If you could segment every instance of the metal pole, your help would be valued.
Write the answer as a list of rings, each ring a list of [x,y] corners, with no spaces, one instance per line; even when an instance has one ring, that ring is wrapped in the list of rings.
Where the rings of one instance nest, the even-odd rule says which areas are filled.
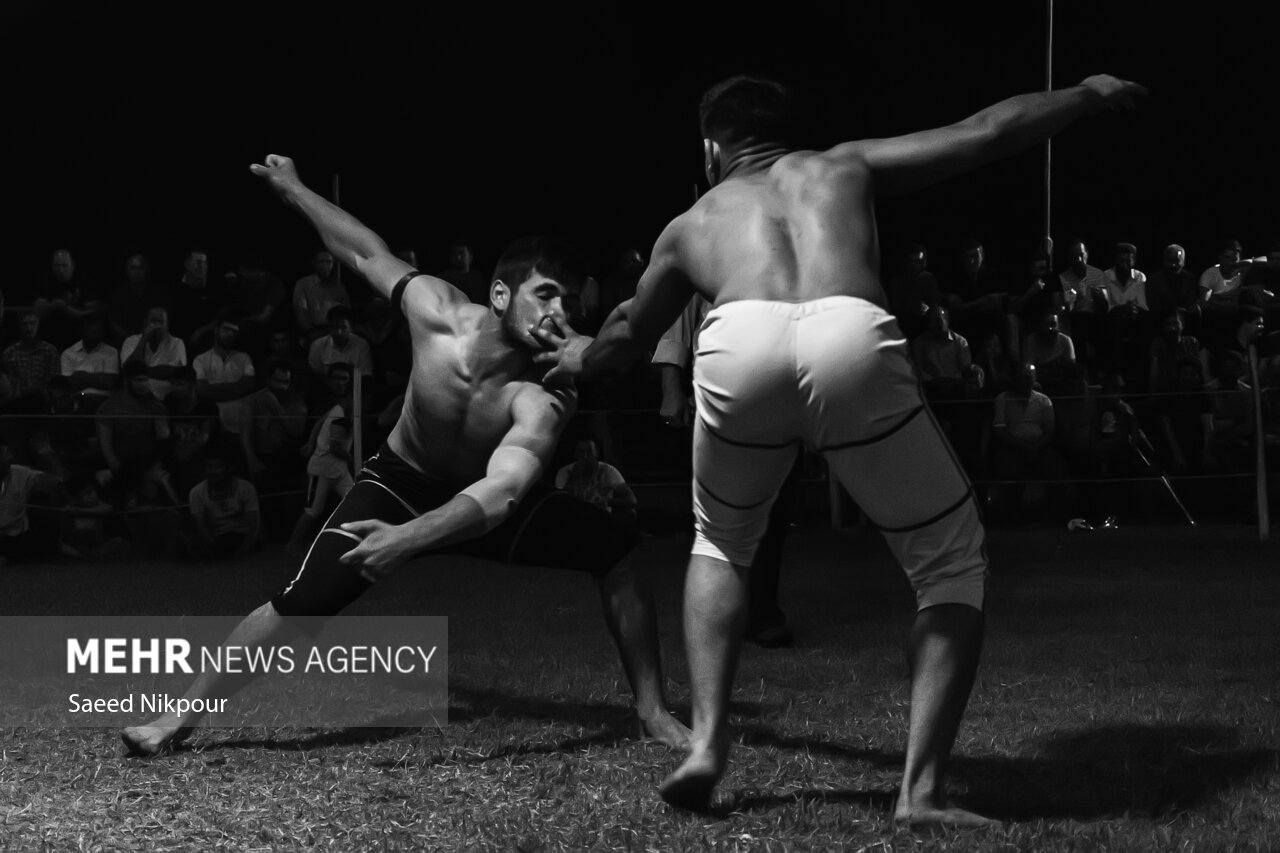
[[[1248,356],[1254,409],[1256,486],[1256,494],[1259,540],[1263,542],[1269,541],[1269,502],[1268,497],[1263,408],[1259,372],[1257,350],[1254,342],[1248,345]]]
[[[1052,139],[1045,141],[1043,168],[1044,206],[1043,215],[1043,247],[1047,253],[1052,253],[1051,223],[1051,185]],[[1045,62],[1045,92],[1052,91],[1053,43],[1053,0],[1047,0],[1047,16]]]

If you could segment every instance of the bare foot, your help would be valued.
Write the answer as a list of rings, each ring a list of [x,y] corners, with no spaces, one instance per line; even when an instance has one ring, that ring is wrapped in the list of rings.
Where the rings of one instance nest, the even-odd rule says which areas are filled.
[[[155,757],[171,750],[190,736],[193,727],[151,726],[128,727],[121,730],[121,736],[129,756]]]
[[[691,755],[659,785],[659,793],[663,800],[675,807],[696,812],[704,812],[709,809],[712,791],[723,774],[725,760],[719,760],[708,750]]]
[[[640,727],[641,737],[651,739],[672,749],[677,749],[688,752],[690,745],[691,731],[665,709],[660,709],[658,712],[640,716]]]
[[[900,800],[893,816],[896,822],[917,826],[939,825],[964,827],[995,826],[1001,825],[1000,821],[985,817],[958,807],[951,803],[941,808],[928,806],[919,806],[912,808],[905,808]]]

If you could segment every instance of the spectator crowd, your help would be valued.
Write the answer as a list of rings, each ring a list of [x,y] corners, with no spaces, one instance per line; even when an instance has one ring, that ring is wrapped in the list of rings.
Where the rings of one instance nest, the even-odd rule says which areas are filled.
[[[123,553],[241,556],[270,538],[300,548],[351,483],[354,428],[362,427],[364,453],[374,450],[398,417],[412,353],[407,328],[388,303],[360,283],[347,287],[330,252],[319,250],[291,286],[253,255],[218,268],[202,248],[187,250],[180,268],[159,275],[141,253],[124,258],[115,281],[96,282],[84,274],[71,250],[53,251],[46,276],[26,293],[8,288],[0,300],[0,561],[21,561],[56,552],[78,559],[104,559]],[[898,319],[932,408],[974,480],[992,483],[986,494],[994,518],[1019,519],[1026,481],[1047,480],[1047,502],[1055,509],[1124,507],[1128,496],[1112,481],[1159,470],[1181,476],[1251,471],[1256,430],[1249,352],[1258,354],[1266,404],[1274,407],[1278,387],[1275,325],[1280,318],[1280,242],[1259,257],[1246,257],[1237,241],[1226,241],[1212,264],[1195,273],[1182,246],[1164,247],[1156,270],[1144,271],[1136,245],[1108,245],[1102,269],[1083,241],[1068,243],[1059,270],[1045,252],[1004,266],[990,262],[980,241],[961,245],[954,274],[934,275],[924,246],[911,245],[886,279],[890,308]],[[583,390],[584,425],[567,439],[556,483],[634,520],[637,500],[616,467],[627,430],[607,411],[656,407],[657,370],[641,365],[621,381]],[[629,249],[609,274],[589,281],[573,309],[575,328],[592,334],[612,309],[635,293],[644,255]],[[488,304],[488,282],[466,244],[458,244],[438,274],[479,304]],[[1240,479],[1191,484],[1204,501],[1250,513],[1249,490]],[[651,441],[669,453],[688,452],[681,442]]]

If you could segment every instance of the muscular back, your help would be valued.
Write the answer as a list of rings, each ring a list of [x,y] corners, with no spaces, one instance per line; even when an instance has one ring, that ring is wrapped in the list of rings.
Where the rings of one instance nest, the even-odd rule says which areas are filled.
[[[884,305],[885,296],[878,278],[879,258],[870,169],[858,158],[832,156],[826,152],[795,152],[784,156],[762,171],[730,178],[717,185],[674,223],[666,236],[673,239],[673,260],[698,292],[715,304],[750,299],[802,302],[834,295],[853,295]]]

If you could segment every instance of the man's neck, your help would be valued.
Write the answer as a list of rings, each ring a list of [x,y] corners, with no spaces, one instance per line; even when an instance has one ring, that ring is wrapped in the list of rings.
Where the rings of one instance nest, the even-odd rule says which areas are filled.
[[[500,318],[488,311],[477,326],[473,335],[473,344],[467,353],[467,367],[476,378],[499,376],[516,377],[526,372],[532,364],[532,354],[527,348],[508,339]]]
[[[218,343],[215,343],[212,349],[215,354],[224,359],[235,352],[233,349],[227,348]]]
[[[765,171],[781,158],[790,152],[787,148],[777,143],[762,143],[754,145],[749,145],[731,153],[722,166],[721,181],[737,176],[745,176]]]

